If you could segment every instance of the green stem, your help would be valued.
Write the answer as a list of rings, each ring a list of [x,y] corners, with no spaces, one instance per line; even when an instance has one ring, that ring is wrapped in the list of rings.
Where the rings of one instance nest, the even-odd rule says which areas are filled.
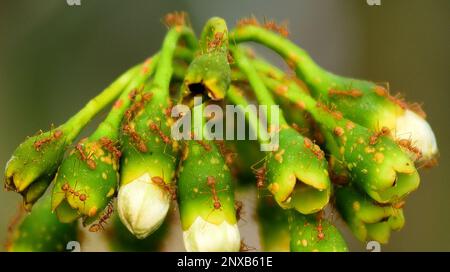
[[[270,92],[266,87],[263,82],[260,76],[252,65],[249,59],[245,55],[242,50],[236,47],[230,48],[232,52],[237,65],[247,77],[249,82],[253,89],[257,98],[259,104],[268,106],[267,112],[267,116],[268,124],[273,124],[273,120],[271,120],[271,106],[276,105],[276,104]],[[288,125],[283,115],[280,113],[279,120],[279,126]]]
[[[132,102],[129,98],[129,94],[134,90],[142,87],[155,70],[156,65],[159,59],[159,52],[146,61],[149,67],[142,67],[133,80],[129,83],[112,108],[110,112],[103,122],[99,126],[96,130],[91,136],[91,140],[97,140],[103,137],[107,137],[112,140],[117,140],[119,136],[119,127],[122,120],[125,112],[128,108]]]
[[[289,63],[294,64],[297,75],[305,81],[308,85],[313,87],[318,86],[317,79],[321,77],[325,78],[330,77],[335,78],[336,76],[324,70],[314,62],[308,53],[287,39],[281,36],[263,28],[254,26],[247,26],[238,28],[230,34],[231,39],[237,43],[252,41],[260,43],[270,48],[279,54]],[[315,88],[314,91],[319,92],[319,88]]]
[[[174,56],[177,46],[178,42],[181,38],[185,38],[189,49],[195,49],[197,45],[194,34],[191,29],[185,26],[178,26],[180,27],[171,28],[167,34],[164,40],[161,51],[159,61],[157,65],[156,72],[152,84],[152,89],[156,88],[160,90],[154,93],[154,97],[164,98],[169,96],[169,87],[171,78],[173,73],[173,69],[172,65]]]
[[[262,130],[263,129],[258,129],[260,125],[260,122],[256,113],[257,112],[251,111],[246,111],[246,118],[248,122],[251,129],[256,132],[258,140],[261,142],[265,142],[266,140],[270,138],[266,131]],[[232,102],[233,104],[241,106],[242,108],[246,108],[249,104],[245,97],[243,96],[242,91],[237,88],[238,87],[231,85],[229,91],[228,89],[227,96],[228,100]]]
[[[91,120],[91,119],[107,105],[113,101],[116,97],[120,95],[125,87],[141,68],[143,64],[140,64],[133,67],[128,70],[117,79],[111,85],[105,89],[98,95],[87,103],[80,111],[71,118],[63,125],[65,132],[67,136],[67,142],[71,142],[77,137],[80,132]]]

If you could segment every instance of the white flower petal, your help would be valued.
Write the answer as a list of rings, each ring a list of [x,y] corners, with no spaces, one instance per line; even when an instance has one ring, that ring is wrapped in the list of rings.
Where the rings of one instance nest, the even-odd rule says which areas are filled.
[[[118,200],[118,210],[120,218],[124,225],[139,239],[143,239],[159,228],[166,216],[170,206],[170,194],[158,185],[153,184],[150,175],[147,173],[139,178],[123,186],[119,189]]]
[[[405,114],[397,118],[395,133],[396,139],[404,139],[411,140],[411,143],[416,147],[422,152],[422,160],[428,160],[433,158],[437,154],[438,150],[436,141],[435,136],[430,126],[427,121],[412,111],[410,110],[405,110]]]
[[[237,224],[232,225],[225,221],[224,221],[219,225],[209,223],[199,216],[190,227],[189,229],[183,232],[183,235],[185,247],[188,252],[228,252],[239,251],[240,247],[240,233]]]

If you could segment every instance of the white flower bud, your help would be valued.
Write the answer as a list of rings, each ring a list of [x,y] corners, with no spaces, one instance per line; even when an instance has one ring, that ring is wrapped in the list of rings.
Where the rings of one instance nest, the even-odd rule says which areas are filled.
[[[437,154],[438,150],[436,141],[435,136],[430,126],[426,120],[412,111],[410,110],[405,110],[405,113],[401,116],[397,118],[395,133],[396,139],[402,139],[411,140],[412,145],[419,149],[422,153],[422,158],[420,159],[425,161],[433,158]]]
[[[169,193],[159,186],[153,183],[149,174],[147,173],[123,186],[120,187],[118,197],[118,210],[121,221],[128,229],[132,233],[139,239],[143,239],[159,228],[163,222],[169,209],[171,199]]]
[[[228,252],[239,251],[240,247],[240,233],[237,224],[229,224],[228,222],[224,221],[219,225],[207,222],[199,216],[189,228],[189,229],[183,232],[183,235],[185,247],[188,252]]]

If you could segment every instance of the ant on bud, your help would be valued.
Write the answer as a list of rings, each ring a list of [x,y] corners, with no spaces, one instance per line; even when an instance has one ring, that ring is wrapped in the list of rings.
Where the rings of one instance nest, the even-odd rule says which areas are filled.
[[[82,144],[78,143],[76,146],[76,150],[79,152],[82,161],[86,162],[87,166],[92,170],[95,170],[96,168],[96,162],[89,157],[91,157],[90,155],[86,155],[83,149],[83,148]]]
[[[114,142],[110,139],[106,137],[102,137],[100,140],[100,144],[107,150],[112,153],[117,160],[122,156],[122,152],[117,148]]]
[[[355,98],[360,97],[364,94],[359,90],[355,89],[349,90],[339,90],[331,89],[328,91],[328,95],[331,97],[332,96],[347,96]]]
[[[167,184],[162,177],[158,176],[153,176],[151,179],[153,183],[157,185],[164,190],[170,194],[172,198],[172,200],[176,200],[177,199],[177,195],[176,190],[173,186]]]
[[[325,238],[325,234],[323,232],[322,220],[323,218],[323,211],[320,211],[317,215],[318,224],[317,227],[317,233],[318,231],[317,237],[319,241],[324,239]]]
[[[385,136],[391,135],[390,134],[390,129],[386,127],[383,127],[379,132],[375,132],[371,137],[370,135],[369,144],[371,145],[375,145],[380,137]]]
[[[51,142],[52,140],[56,140],[60,138],[63,134],[64,133],[60,130],[56,130],[53,134],[52,136],[39,140],[34,143],[35,150],[39,152],[41,150],[42,146],[46,144]]]
[[[87,195],[83,193],[81,193],[75,190],[77,183],[73,189],[67,182],[61,186],[61,190],[65,193],[66,192],[70,193],[72,196],[77,197],[81,202],[85,202],[87,199]]]
[[[149,126],[151,131],[152,131],[158,134],[159,136],[165,144],[171,144],[171,140],[169,136],[165,135],[163,131],[161,130],[160,126],[156,125],[155,123],[151,123]]]
[[[98,223],[91,225],[89,229],[90,232],[97,232],[104,229],[103,223],[104,224],[106,224],[108,219],[110,218],[114,210],[113,204],[114,203],[110,202],[107,207],[105,214],[99,219]]]
[[[134,128],[132,128],[129,124],[125,124],[123,128],[123,131],[130,136],[137,149],[142,153],[144,153],[148,152],[148,149],[145,143],[141,138]]]
[[[415,160],[417,160],[421,158],[422,157],[422,153],[421,150],[414,146],[413,145],[411,141],[412,140],[406,139],[401,139],[397,141],[398,145],[403,148],[414,154],[416,156]]]
[[[214,209],[218,210],[219,209],[221,208],[221,204],[218,197],[216,189],[216,181],[214,177],[210,176],[208,176],[207,179],[207,184],[211,189],[211,191],[213,199],[213,203]]]

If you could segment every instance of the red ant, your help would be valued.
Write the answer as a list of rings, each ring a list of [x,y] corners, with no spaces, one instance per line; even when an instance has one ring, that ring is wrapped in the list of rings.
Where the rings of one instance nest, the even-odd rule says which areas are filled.
[[[211,189],[211,191],[212,195],[214,204],[213,205],[216,210],[220,209],[222,205],[221,204],[218,197],[216,189],[216,181],[214,177],[210,176],[208,176],[207,179],[207,184]]]
[[[85,202],[87,199],[87,195],[78,191],[77,191],[70,186],[69,183],[66,182],[61,186],[61,190],[64,192],[69,192],[72,196],[77,197],[81,202]],[[76,185],[75,186],[76,188]]]
[[[82,144],[78,143],[76,146],[76,148],[80,155],[82,161],[86,162],[87,166],[92,170],[96,169],[96,162],[89,157],[91,156],[86,155],[84,152]]]
[[[133,120],[140,111],[144,108],[145,104],[149,102],[152,98],[153,97],[153,93],[148,92],[141,95],[141,99],[139,101],[135,101],[137,94],[142,93],[142,89],[138,90],[132,91],[131,97],[134,102],[125,113],[125,116],[128,123]]]
[[[355,89],[349,90],[339,90],[331,89],[328,91],[328,95],[331,96],[348,96],[353,97],[355,98],[360,97],[364,94],[359,90]]]
[[[59,139],[63,134],[64,133],[60,130],[56,130],[53,134],[52,136],[36,141],[34,144],[35,149],[39,152],[41,150],[42,146],[46,144],[51,142],[53,140]]]
[[[100,218],[98,223],[91,225],[89,229],[90,232],[97,232],[104,229],[104,228],[103,224],[107,223],[107,221],[111,216],[114,210],[113,204],[114,203],[110,202],[107,207],[107,209],[104,215]]]
[[[221,46],[223,42],[224,34],[223,32],[216,32],[213,40],[208,42],[207,47],[208,45],[208,50],[211,50]]]
[[[124,132],[129,135],[139,151],[143,153],[144,153],[148,152],[148,149],[145,143],[141,138],[137,132],[128,124],[125,124],[123,128]]]
[[[422,152],[417,147],[413,146],[411,140],[407,139],[401,139],[396,142],[400,145],[398,146],[400,146],[415,154],[416,156],[416,160],[420,159],[422,156]]]
[[[323,211],[320,211],[317,215],[318,224],[317,226],[317,230],[318,232],[317,237],[319,241],[324,239],[325,238],[325,234],[323,232],[322,220],[323,216]]]
[[[255,176],[256,180],[256,186],[258,190],[264,189],[265,185],[266,176],[267,172],[266,163],[264,162],[262,166],[258,168],[256,168],[256,164],[257,165],[261,162],[267,158],[263,158],[263,159],[255,163],[250,167]]]
[[[158,134],[159,134],[159,136],[165,144],[171,144],[171,138],[164,134],[164,133],[159,126],[154,123],[151,123],[150,126],[149,126],[152,131]]]
[[[390,129],[386,127],[382,127],[382,128],[379,132],[375,132],[371,137],[370,135],[369,144],[371,145],[375,145],[377,142],[379,137],[386,136],[390,135]]]
[[[218,140],[214,142],[216,143],[218,147],[220,152],[224,158],[227,165],[230,166],[232,165],[237,154],[233,152],[227,148],[224,141],[222,140]]]
[[[289,35],[289,32],[287,28],[286,24],[285,24],[281,26],[277,24],[274,20],[268,20],[270,21],[265,21],[264,26],[266,29],[276,32],[281,35],[281,36],[286,37]]]
[[[242,252],[246,252],[254,250],[256,250],[256,248],[249,246],[244,242],[244,239],[241,239],[240,246],[240,250],[238,251]]]
[[[419,168],[425,167],[423,168],[430,168],[434,167],[438,165],[438,160],[437,158],[433,158],[431,159],[430,159],[426,161],[421,165],[420,164]]]
[[[187,14],[184,12],[178,12],[174,11],[176,12],[168,13],[164,18],[164,23],[167,27],[171,27],[182,26],[186,24]]]
[[[324,152],[321,150],[319,146],[313,143],[310,139],[305,137],[304,140],[304,146],[313,152],[314,155],[320,160],[322,160],[325,156]]]
[[[256,185],[258,189],[263,189],[265,185],[266,173],[266,167],[264,166],[262,167],[255,170],[254,169],[254,173],[256,178]]]
[[[177,198],[176,190],[173,186],[166,184],[163,178],[159,176],[153,176],[151,179],[153,183],[157,185],[161,188],[167,192],[172,196],[172,200],[176,200]]]
[[[239,20],[238,21],[236,26],[239,28],[240,27],[249,26],[247,25],[259,26],[260,24],[258,20],[253,16],[249,18],[243,18]]]
[[[419,103],[415,102],[413,103],[409,103],[408,105],[408,109],[409,109],[417,114],[423,118],[427,118],[425,117],[427,116],[425,112],[422,108],[422,105]]]
[[[329,108],[325,105],[319,102],[317,102],[316,105],[319,109],[320,108],[326,112],[332,115],[335,119],[339,120],[343,118],[343,116],[341,112],[337,111],[333,111],[333,110]]]
[[[140,91],[136,88],[132,90],[128,95],[128,96],[130,100],[131,101],[135,101],[136,98]]]
[[[297,123],[293,123],[292,122],[291,127],[294,129],[298,132],[303,134],[308,132],[309,130],[309,129],[305,127],[306,128],[303,128],[299,125]]]
[[[236,216],[236,220],[238,221],[242,219],[243,219],[242,216],[243,205],[242,201],[235,201],[234,208],[235,206]]]
[[[118,160],[122,156],[122,152],[118,149],[112,140],[106,137],[102,137],[100,140],[100,144],[106,149],[113,154],[116,159]]]

